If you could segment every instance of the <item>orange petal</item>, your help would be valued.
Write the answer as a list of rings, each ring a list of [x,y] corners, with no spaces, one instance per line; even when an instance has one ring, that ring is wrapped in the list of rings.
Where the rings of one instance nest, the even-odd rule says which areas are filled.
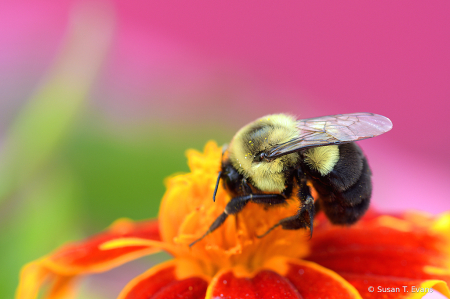
[[[50,282],[53,286],[47,298],[65,298],[57,294],[68,294],[69,286],[73,283],[72,278],[78,275],[105,271],[126,262],[151,253],[156,252],[160,248],[151,248],[148,246],[132,246],[116,248],[108,250],[104,250],[99,246],[106,242],[122,238],[137,238],[151,240],[160,240],[158,225],[157,220],[140,222],[133,222],[129,220],[122,219],[117,221],[106,231],[80,242],[68,244],[62,247],[52,254],[30,263],[23,268],[21,275],[16,297],[22,299],[34,298],[37,296],[39,289],[46,280],[50,280]]]
[[[48,270],[40,266],[39,261],[35,261],[24,266],[21,271],[19,285],[16,294],[16,298],[19,299],[32,298],[36,298],[40,287],[49,276],[50,274]]]
[[[205,295],[208,284],[207,279],[201,277],[201,275],[197,276],[185,277],[182,273],[185,267],[190,267],[182,262],[173,260],[154,267],[132,280],[123,290],[117,299],[169,299],[173,298],[196,299],[205,298]],[[191,266],[195,268],[195,264]]]
[[[436,220],[421,214],[409,214],[401,217],[385,216],[368,217],[352,227],[337,227],[321,223],[316,230],[311,242],[311,251],[307,259],[315,262],[338,273],[355,285],[364,297],[368,296],[377,297],[377,287],[380,287],[383,293],[390,288],[407,287],[409,291],[401,296],[412,296],[411,287],[419,288],[423,284],[433,284],[443,293],[448,294],[448,288],[446,284],[450,283],[449,259],[450,231],[449,227],[444,227],[449,215],[444,215]],[[368,292],[369,285],[375,288],[373,293]]]
[[[76,294],[74,286],[76,279],[73,278],[75,277],[61,276],[56,276],[49,291],[46,298],[49,299],[68,299],[75,298],[75,294]]]
[[[75,280],[73,276],[60,276],[53,274],[47,269],[41,266],[39,261],[28,263],[21,271],[19,286],[16,293],[16,298],[19,299],[36,298],[39,292],[39,289],[46,280],[51,280],[51,285],[48,292],[45,297],[47,299],[69,299],[74,297],[75,293],[72,287]]]
[[[108,230],[92,237],[84,241],[65,245],[47,258],[43,260],[42,264],[51,269],[56,273],[66,275],[74,275],[92,272],[101,272],[142,256],[156,251],[160,248],[148,248],[148,246],[133,246],[117,248],[109,250],[104,250],[100,248],[101,244],[117,239],[126,238],[138,238],[152,240],[160,240],[158,225],[156,220],[135,223],[129,220],[123,219],[115,222]]]
[[[180,233],[180,229],[185,225],[186,220],[192,217],[192,213],[197,214],[198,209],[202,209],[206,199],[211,205],[213,193],[220,167],[222,151],[215,142],[209,141],[206,146],[203,153],[195,150],[187,150],[188,162],[191,172],[189,173],[178,175],[168,178],[165,182],[167,190],[161,202],[159,214],[161,222],[161,236],[164,241],[168,243],[174,243]],[[219,188],[217,203],[221,202],[219,209],[223,210],[227,196],[225,191]],[[209,218],[205,221],[209,222]]]

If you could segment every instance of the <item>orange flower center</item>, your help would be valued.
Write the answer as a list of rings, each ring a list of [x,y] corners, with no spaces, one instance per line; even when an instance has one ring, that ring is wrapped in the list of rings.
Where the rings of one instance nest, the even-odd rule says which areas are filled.
[[[163,241],[175,245],[172,254],[178,258],[194,261],[205,276],[212,277],[219,269],[230,268],[240,269],[244,273],[251,273],[256,269],[266,266],[272,257],[281,256],[298,258],[307,255],[309,248],[307,241],[309,237],[309,232],[302,230],[289,231],[277,228],[262,238],[257,238],[281,219],[296,214],[300,202],[289,199],[287,205],[267,209],[258,204],[250,203],[236,216],[231,215],[226,220],[223,225],[190,248],[189,244],[204,234],[216,218],[220,215],[231,198],[223,188],[219,186],[215,203],[212,199],[218,173],[220,169],[222,150],[213,142],[209,142],[205,147],[204,154],[191,149],[187,153],[190,173],[173,176],[166,181],[167,191],[162,201],[160,211],[160,228]]]

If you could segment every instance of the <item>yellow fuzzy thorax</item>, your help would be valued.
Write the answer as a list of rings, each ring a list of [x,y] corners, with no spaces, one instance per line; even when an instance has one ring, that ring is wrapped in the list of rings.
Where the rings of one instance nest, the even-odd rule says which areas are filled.
[[[259,153],[266,150],[274,145],[286,142],[298,136],[298,130],[296,126],[296,119],[292,116],[284,114],[276,114],[263,117],[245,126],[237,132],[232,141],[229,148],[230,160],[233,166],[246,178],[250,178],[254,186],[265,192],[282,192],[285,188],[285,180],[283,168],[295,165],[298,161],[299,157],[297,153],[289,154],[276,159],[270,162],[264,161],[257,163],[253,162],[254,157]]]

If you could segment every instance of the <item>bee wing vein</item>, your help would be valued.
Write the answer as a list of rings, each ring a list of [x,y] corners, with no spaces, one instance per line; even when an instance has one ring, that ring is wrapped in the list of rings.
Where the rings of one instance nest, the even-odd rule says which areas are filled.
[[[306,119],[297,121],[297,128],[299,132],[298,137],[294,138],[286,143],[276,145],[269,150],[265,155],[269,158],[275,158],[293,152],[308,148],[327,145],[347,143],[374,137],[382,134],[388,131],[392,128],[392,122],[387,118],[383,116],[371,113],[355,113],[351,114],[344,114]]]

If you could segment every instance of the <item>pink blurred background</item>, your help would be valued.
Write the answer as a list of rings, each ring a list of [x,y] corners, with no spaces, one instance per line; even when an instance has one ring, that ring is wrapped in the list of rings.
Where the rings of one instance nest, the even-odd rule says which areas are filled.
[[[264,3],[235,1],[218,2],[202,1],[188,3],[175,1],[116,1],[109,4],[113,7],[116,21],[115,36],[92,96],[92,104],[109,116],[123,120],[150,119],[154,123],[214,122],[235,129],[259,116],[269,113],[284,111],[306,118],[315,116],[364,111],[379,113],[392,118],[394,129],[383,137],[361,143],[373,165],[376,184],[375,201],[382,209],[415,208],[436,212],[450,207],[446,187],[450,178],[449,169],[450,138],[447,130],[450,113],[450,21],[448,17],[449,1],[420,2],[416,1],[405,3],[386,1],[367,2],[351,1],[300,2],[290,1]],[[3,130],[51,64],[67,27],[70,12],[79,2],[41,2],[18,1],[2,5],[0,12],[0,42],[3,46],[0,52],[0,115]]]
[[[43,1],[35,2],[18,0],[0,2],[0,134],[2,141],[24,105],[41,85],[65,44],[72,25],[87,19],[78,15],[88,13],[90,27],[105,21],[105,16],[96,18],[96,12],[106,13],[113,22],[99,26],[111,26],[112,37],[100,71],[96,78],[80,119],[95,119],[110,131],[157,130],[165,132],[178,128],[192,128],[192,136],[201,134],[198,128],[214,128],[225,133],[228,139],[243,125],[265,114],[287,112],[302,118],[353,112],[371,112],[385,115],[393,121],[394,129],[383,136],[360,142],[369,159],[374,175],[373,206],[384,211],[415,209],[436,213],[450,209],[448,190],[450,179],[450,136],[448,132],[450,111],[450,2],[446,0],[397,2],[389,1],[220,1]],[[205,142],[218,136],[199,136]]]
[[[111,6],[115,19],[114,37],[103,67],[92,92],[90,105],[104,116],[122,123],[143,121],[159,125],[193,123],[216,124],[234,130],[261,115],[281,111],[292,113],[302,118],[341,113],[365,111],[378,113],[390,117],[395,128],[384,136],[361,143],[374,167],[375,192],[374,202],[381,209],[415,208],[437,213],[450,207],[448,196],[450,139],[447,130],[450,113],[450,21],[448,17],[450,2],[444,1],[402,3],[389,1],[364,2],[348,1],[301,2],[297,1],[269,2],[239,1],[214,2],[206,1],[189,2],[169,1],[113,1],[100,4]],[[5,130],[24,100],[29,96],[51,64],[70,21],[70,12],[75,7],[86,3],[75,1],[58,2],[50,1],[42,2],[17,1],[1,4],[0,13],[0,101],[1,130]]]

